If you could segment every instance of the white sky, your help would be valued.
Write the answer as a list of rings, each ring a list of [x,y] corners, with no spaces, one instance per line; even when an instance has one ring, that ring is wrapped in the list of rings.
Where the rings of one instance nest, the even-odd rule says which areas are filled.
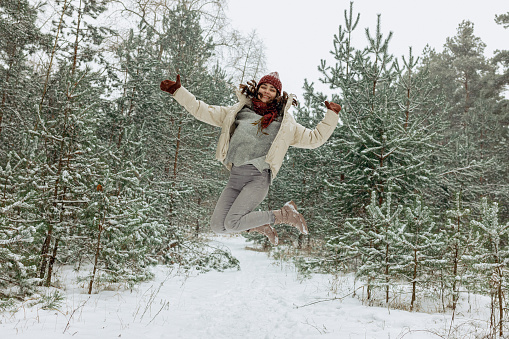
[[[284,91],[297,94],[300,100],[304,78],[317,84],[320,74],[317,69],[321,59],[329,59],[334,34],[338,32],[339,25],[344,25],[344,11],[349,9],[350,0],[230,0],[227,15],[231,18],[233,27],[246,33],[255,29],[265,44],[268,67],[269,71],[279,71]],[[509,0],[427,0],[423,1],[405,0],[355,0],[353,10],[361,15],[356,31],[354,45],[361,48],[367,45],[363,29],[367,27],[374,33],[376,26],[377,14],[381,14],[381,26],[385,36],[393,30],[393,37],[389,46],[390,50],[395,56],[408,55],[408,47],[412,46],[414,55],[420,55],[427,43],[438,51],[442,51],[446,38],[456,35],[457,26],[465,19],[474,22],[474,34],[487,44],[485,54],[491,58],[495,49],[509,49],[509,30],[495,23],[495,14],[509,13]],[[324,91],[325,87],[316,86],[319,90]]]

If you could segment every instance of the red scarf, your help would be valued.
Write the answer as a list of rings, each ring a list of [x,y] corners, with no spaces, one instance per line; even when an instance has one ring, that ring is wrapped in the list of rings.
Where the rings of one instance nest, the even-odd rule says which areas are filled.
[[[252,124],[259,125],[259,131],[261,131],[269,126],[275,119],[279,113],[277,109],[274,101],[267,104],[256,98],[252,98],[253,109],[257,114],[263,116],[260,120]],[[265,134],[265,132],[261,132]]]

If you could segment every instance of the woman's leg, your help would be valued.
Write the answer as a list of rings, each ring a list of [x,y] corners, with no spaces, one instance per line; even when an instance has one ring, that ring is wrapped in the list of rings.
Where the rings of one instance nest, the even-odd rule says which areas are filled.
[[[274,214],[271,212],[252,212],[267,195],[270,184],[270,174],[268,171],[260,172],[253,165],[244,165],[246,166],[233,167],[230,176],[229,180],[218,201],[211,219],[211,227],[214,232],[219,233],[235,233],[266,224],[274,223]]]
[[[240,193],[242,188],[242,186],[239,187],[238,180],[230,172],[230,177],[228,182],[226,186],[220,196],[217,202],[210,222],[212,231],[219,234],[230,233],[225,229],[224,223],[226,216],[235,200]]]
[[[275,219],[274,214],[270,211],[253,211],[265,198],[268,193],[270,185],[270,172],[267,170],[261,172],[255,167],[251,165],[248,165],[237,168],[241,170],[237,174],[242,176],[244,184],[240,192],[230,208],[225,218],[224,227],[228,233],[235,233],[244,231],[264,225],[274,223]]]

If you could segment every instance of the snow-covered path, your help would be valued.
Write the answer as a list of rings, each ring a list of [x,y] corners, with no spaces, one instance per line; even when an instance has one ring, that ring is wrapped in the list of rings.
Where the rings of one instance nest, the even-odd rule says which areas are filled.
[[[0,338],[60,338],[72,336],[78,338],[300,338],[402,338],[408,339],[423,338],[439,338],[430,332],[418,330],[432,329],[443,333],[450,315],[416,313],[363,306],[357,298],[348,297],[341,301],[327,301],[303,307],[298,307],[321,299],[334,297],[330,290],[330,275],[316,275],[301,282],[290,264],[279,264],[263,253],[245,250],[247,244],[242,237],[226,237],[215,240],[230,248],[234,256],[240,260],[241,271],[212,272],[190,277],[175,276],[164,266],[156,267],[156,277],[153,281],[141,284],[134,291],[103,291],[91,296],[84,294],[84,289],[66,290],[66,299],[58,311],[46,311],[36,307],[20,309],[16,314],[0,315]],[[347,294],[352,288],[347,277],[343,284],[335,282],[339,289],[336,296]],[[407,334],[408,329],[416,331]]]

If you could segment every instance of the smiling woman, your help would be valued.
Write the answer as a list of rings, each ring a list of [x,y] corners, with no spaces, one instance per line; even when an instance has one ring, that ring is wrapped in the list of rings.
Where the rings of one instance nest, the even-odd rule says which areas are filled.
[[[258,97],[262,102],[267,103],[273,100],[276,96],[278,92],[276,88],[272,85],[267,83],[262,83],[264,84],[260,85],[258,93],[259,93]]]
[[[312,130],[298,124],[288,110],[297,103],[294,96],[282,91],[282,84],[276,71],[262,77],[258,82],[253,81],[240,85],[240,89],[237,93],[238,103],[230,107],[212,106],[198,100],[181,85],[180,74],[175,81],[165,80],[161,82],[160,89],[169,93],[189,112],[203,122],[222,128],[215,157],[231,171],[229,180],[217,203],[211,219],[211,229],[217,233],[237,233],[245,231],[254,231],[266,235],[273,245],[277,245],[278,241],[277,231],[270,225],[284,223],[296,227],[302,234],[308,234],[307,224],[303,216],[298,212],[294,201],[289,201],[280,210],[264,211],[253,211],[265,199],[272,181],[277,175],[289,146],[304,148],[315,148],[325,143],[334,130],[339,120],[338,112],[342,109],[338,104],[326,102],[327,112],[323,120]]]

